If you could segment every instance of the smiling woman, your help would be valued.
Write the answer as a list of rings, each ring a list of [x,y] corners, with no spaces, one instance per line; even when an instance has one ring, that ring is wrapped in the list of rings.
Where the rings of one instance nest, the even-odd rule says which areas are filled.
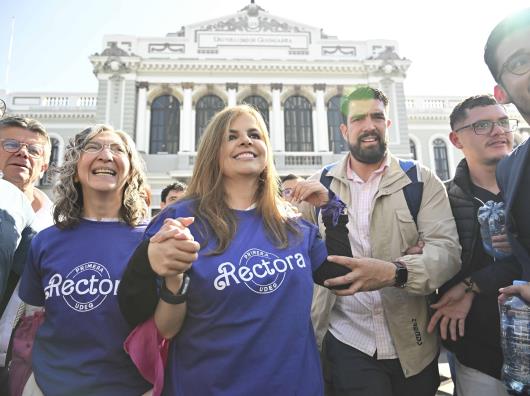
[[[91,197],[105,196],[103,201],[107,202],[109,198],[114,200],[118,211],[110,217],[118,217],[130,225],[138,225],[145,217],[144,193],[145,177],[143,173],[143,162],[135,148],[134,143],[128,134],[105,125],[97,125],[83,131],[75,136],[66,151],[63,165],[59,171],[59,182],[56,188],[57,199],[54,214],[55,221],[60,228],[67,228],[78,224],[81,218],[89,212],[88,217],[97,217],[92,208],[94,202]]]
[[[141,239],[145,227],[141,224],[146,214],[146,207],[144,203],[145,179],[141,160],[130,137],[125,133],[104,125],[96,125],[77,134],[67,147],[56,191],[57,201],[54,213],[56,225],[42,231],[33,240],[25,270],[20,283],[20,297],[28,304],[46,307],[45,319],[36,336],[32,353],[32,366],[34,373],[27,386],[39,387],[44,394],[65,395],[79,394],[88,395],[143,395],[151,386],[142,379],[122,345],[130,329],[118,310],[117,290],[129,257]],[[35,393],[26,394],[39,395],[40,389]]]
[[[120,308],[131,325],[136,325],[152,317],[161,335],[172,339],[165,376],[163,395],[267,395],[272,394],[322,396],[323,389],[318,352],[310,318],[314,273],[326,260],[326,248],[315,226],[297,217],[289,204],[280,197],[278,176],[273,162],[271,145],[265,123],[258,110],[246,105],[226,108],[214,116],[205,130],[198,151],[193,174],[185,196],[159,214],[147,228],[144,241],[136,250],[120,284],[119,293]],[[319,191],[327,196],[327,190],[323,186]]]

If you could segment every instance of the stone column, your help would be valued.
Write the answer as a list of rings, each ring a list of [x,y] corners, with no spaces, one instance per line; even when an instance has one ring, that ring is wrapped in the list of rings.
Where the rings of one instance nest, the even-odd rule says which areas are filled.
[[[183,102],[181,114],[180,132],[180,152],[188,152],[195,151],[192,149],[194,132],[192,128],[192,97],[193,83],[182,83],[183,93]]]
[[[329,148],[328,126],[327,113],[324,99],[325,89],[326,88],[325,84],[315,84],[314,89],[316,96],[316,126],[314,129],[314,133],[315,151],[328,152]]]
[[[271,84],[272,96],[272,108],[270,124],[271,134],[271,139],[273,151],[285,151],[284,123],[283,110],[281,104],[281,96],[282,84]]]
[[[135,138],[138,151],[148,152],[148,148],[145,144],[146,139],[146,135],[149,135],[149,131],[146,127],[147,98],[147,90],[149,86],[147,82],[137,82],[138,94],[137,107],[136,128]]]
[[[235,106],[237,103],[237,98],[238,84],[236,83],[228,83],[227,82],[226,87],[228,98],[228,106]]]
[[[149,154],[150,146],[150,141],[151,113],[151,104],[148,100],[147,105],[145,117],[145,125],[144,130],[146,131],[144,135],[144,142],[145,152]]]

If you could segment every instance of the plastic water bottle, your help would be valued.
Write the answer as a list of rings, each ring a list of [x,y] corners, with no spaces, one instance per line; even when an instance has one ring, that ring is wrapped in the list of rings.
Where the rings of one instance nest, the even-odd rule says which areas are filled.
[[[517,395],[530,395],[530,306],[517,296],[511,296],[504,303],[500,304],[501,334],[501,341],[504,357],[504,364],[502,370],[502,378],[510,394]],[[526,284],[529,282],[515,280],[513,285]]]
[[[480,226],[480,231],[484,249],[489,255],[498,259],[503,259],[508,257],[511,255],[493,248],[491,237],[493,236],[505,234],[505,222],[504,203],[502,202],[487,201],[484,205],[479,208],[478,213],[478,219]]]
[[[505,219],[504,206],[504,202],[498,202],[494,207],[490,216],[488,220],[490,234],[491,236],[500,235],[505,233]]]

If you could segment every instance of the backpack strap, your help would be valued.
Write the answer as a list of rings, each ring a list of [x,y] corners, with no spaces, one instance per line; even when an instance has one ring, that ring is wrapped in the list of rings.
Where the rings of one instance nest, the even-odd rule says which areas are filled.
[[[417,227],[417,218],[421,204],[423,192],[423,182],[421,173],[421,169],[416,161],[412,160],[405,160],[399,159],[400,168],[404,171],[411,181],[412,182],[403,188],[403,192],[410,212]]]
[[[405,160],[399,159],[399,163],[402,170],[404,171],[411,181],[412,182],[403,188],[403,192],[410,212],[417,227],[417,216],[418,216],[422,200],[423,190],[423,182],[420,168],[416,160]],[[329,171],[337,164],[333,163],[323,168],[320,178],[320,183],[323,184],[329,192],[332,179],[332,177],[328,175]],[[315,212],[318,219],[320,208],[316,208]]]

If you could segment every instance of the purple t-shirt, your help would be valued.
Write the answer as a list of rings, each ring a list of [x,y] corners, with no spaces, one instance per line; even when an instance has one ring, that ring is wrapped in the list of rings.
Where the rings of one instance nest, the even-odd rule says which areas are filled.
[[[249,395],[294,395],[315,396],[323,394],[323,384],[318,352],[310,317],[313,288],[312,272],[322,264],[327,254],[325,245],[319,236],[316,227],[302,220],[297,221],[301,231],[298,237],[291,235],[289,246],[280,250],[267,238],[261,216],[254,210],[234,212],[238,219],[237,230],[232,242],[223,254],[214,256],[204,254],[216,246],[212,239],[200,252],[189,273],[191,280],[188,295],[186,316],[182,329],[171,344],[163,395],[224,395],[228,396]],[[160,214],[148,228],[146,237],[153,235],[161,226],[165,218],[193,216],[189,200],[171,206]],[[198,242],[203,240],[196,225],[191,225],[190,230]]]
[[[117,298],[118,285],[130,257],[141,240],[145,227],[132,227],[120,222],[100,222],[84,220],[73,229],[61,230],[55,226],[45,229],[33,239],[30,252],[20,284],[19,296],[30,305],[45,306],[45,320],[37,333],[32,354],[32,362],[36,382],[46,395],[64,396],[78,395],[117,396],[141,395],[152,387],[141,376],[123,348],[123,342],[131,330],[119,310]]]

